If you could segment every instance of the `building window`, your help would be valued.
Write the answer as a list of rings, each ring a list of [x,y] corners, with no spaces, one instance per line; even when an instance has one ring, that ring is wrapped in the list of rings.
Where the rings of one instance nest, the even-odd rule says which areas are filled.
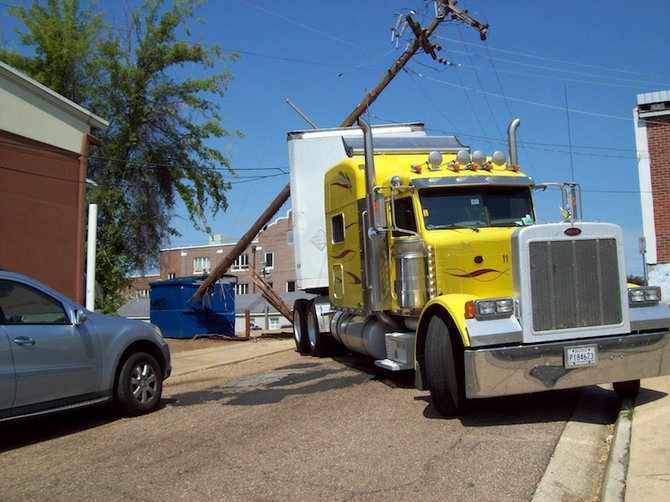
[[[148,298],[150,295],[150,290],[147,288],[136,289],[136,298]]]
[[[332,243],[335,244],[343,242],[345,238],[344,233],[344,218],[343,214],[339,214],[332,217],[331,222],[331,227]]]
[[[196,274],[209,273],[211,266],[211,261],[210,257],[196,257],[193,261],[193,273]]]
[[[239,256],[238,256],[234,263],[233,264],[231,269],[234,270],[247,270],[249,267],[248,256],[247,254],[243,254]]]
[[[176,277],[176,273],[171,272],[170,274],[169,272],[167,277],[170,281],[170,279],[175,279]]]
[[[293,240],[293,232],[294,231],[290,230],[288,231],[287,232],[287,244],[289,245],[293,245],[294,241]]]
[[[273,329],[278,329],[280,324],[280,319],[277,317],[270,317],[269,320],[269,329],[275,330]]]
[[[244,295],[248,294],[248,284],[246,283],[237,283],[239,284],[235,284],[235,295]]]
[[[274,265],[274,256],[272,252],[266,252],[265,254],[264,267],[267,269],[272,269]]]
[[[286,291],[289,292],[295,292],[295,281],[287,281],[286,286]]]

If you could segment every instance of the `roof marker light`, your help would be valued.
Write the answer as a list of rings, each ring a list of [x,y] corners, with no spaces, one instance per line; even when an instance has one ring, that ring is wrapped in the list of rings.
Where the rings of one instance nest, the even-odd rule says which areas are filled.
[[[428,163],[429,170],[435,171],[440,170],[443,161],[443,157],[440,151],[433,151],[429,153],[427,164]]]
[[[463,165],[467,165],[471,162],[471,158],[470,153],[466,150],[459,150],[456,156],[456,160],[459,164]]]
[[[506,156],[503,152],[499,151],[495,151],[492,156],[492,161],[494,165],[500,166],[504,165],[506,161]]]

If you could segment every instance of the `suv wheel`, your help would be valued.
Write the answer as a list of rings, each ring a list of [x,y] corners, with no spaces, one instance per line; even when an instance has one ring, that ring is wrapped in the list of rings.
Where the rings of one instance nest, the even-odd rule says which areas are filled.
[[[147,413],[155,409],[161,399],[163,378],[161,369],[154,357],[147,353],[139,352],[131,355],[123,362],[117,379],[116,392],[116,404],[123,413],[130,415],[139,415]]]

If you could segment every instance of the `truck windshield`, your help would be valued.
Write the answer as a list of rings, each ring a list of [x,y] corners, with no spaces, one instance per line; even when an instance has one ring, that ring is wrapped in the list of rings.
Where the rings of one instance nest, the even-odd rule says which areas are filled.
[[[534,220],[531,196],[529,187],[513,187],[485,186],[483,187],[444,188],[435,188],[420,190],[420,197],[424,222],[426,230],[432,230],[454,228],[470,228],[512,226],[524,226],[533,224]]]

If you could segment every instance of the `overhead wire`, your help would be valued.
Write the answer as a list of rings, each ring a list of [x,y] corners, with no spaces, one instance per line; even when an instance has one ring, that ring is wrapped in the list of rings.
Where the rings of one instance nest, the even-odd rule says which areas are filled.
[[[555,72],[585,74],[580,72],[521,62],[500,58],[495,58],[491,55],[492,51],[544,61],[639,76],[644,75],[661,78],[669,77],[650,73],[635,72],[614,68],[583,63],[562,59],[551,58],[522,52],[496,48],[485,43],[486,51],[500,88],[500,93],[495,93],[471,87],[464,85],[461,75],[456,71],[461,85],[426,76],[414,71],[414,75],[424,79],[465,91],[470,107],[481,130],[485,130],[468,93],[480,94],[487,98],[494,97],[503,99],[511,116],[509,101],[561,111],[565,111],[565,107],[520,98],[508,97],[502,87],[498,73],[514,73],[509,70],[501,69],[496,67],[494,60],[507,63],[544,69]],[[340,43],[370,52],[374,51],[314,28],[289,17],[257,5],[246,0],[236,0],[240,3]],[[318,65],[336,68],[344,68],[350,71],[379,71],[360,65],[355,67],[277,56],[248,51],[235,51],[257,57],[266,57],[293,63]],[[633,121],[629,118],[600,113],[570,109],[573,113],[613,120]],[[468,43],[464,39],[459,40],[434,34],[435,38],[459,44],[466,48],[471,47],[482,49],[481,44]],[[583,83],[591,85],[618,85],[611,83],[602,83],[609,76],[597,75],[599,82],[584,81]],[[625,79],[614,77],[615,81],[630,82],[647,82],[633,79]],[[483,57],[468,50],[463,53],[470,57]],[[538,74],[533,76],[541,78],[561,78]],[[471,67],[476,70],[489,70],[472,64]],[[584,147],[607,150],[612,150],[606,147]],[[519,145],[529,145],[529,143],[521,141]],[[420,87],[415,79],[411,79],[416,86]],[[2,4],[11,7],[19,7],[9,4]],[[453,53],[460,53],[452,49],[448,50]],[[414,70],[408,69],[409,75]],[[426,8],[422,15],[425,17]],[[449,24],[455,23],[447,20]],[[477,75],[481,87],[481,81]]]
[[[467,55],[471,57],[475,57],[488,59],[508,64],[563,74],[576,75],[595,78],[599,81],[608,80],[633,84],[644,84],[658,86],[663,86],[669,83],[663,82],[633,79],[610,76],[603,74],[597,74],[574,70],[539,65],[506,59],[495,58],[492,56],[488,56],[473,54],[469,51],[462,51],[450,49],[449,53]]]
[[[233,180],[227,180],[232,184],[236,184],[268,178],[288,175],[288,166],[262,167],[216,167],[212,168],[201,166],[195,166],[195,169],[209,169],[220,172],[230,172],[232,170],[231,176],[235,176]],[[72,156],[85,159],[89,161],[94,159],[121,164],[131,167],[151,169],[192,169],[194,166],[186,166],[178,164],[172,164],[142,161],[109,157],[103,157],[92,154],[85,155],[72,153]],[[64,154],[69,153],[54,147],[44,146],[37,150],[31,146],[18,144],[14,142],[0,139],[0,145],[4,145],[6,149],[17,151],[30,151],[33,156],[37,155],[49,159],[63,159]],[[239,176],[234,173],[239,172],[270,171],[280,171],[277,173],[260,175],[244,176]],[[0,164],[0,168],[20,173],[32,175],[37,175],[39,174],[5,166]],[[54,177],[49,175],[44,175],[44,177],[63,180],[64,181],[73,181],[78,182],[78,180],[69,180],[65,178]],[[234,181],[239,180],[245,181]]]
[[[496,52],[500,52],[515,55],[563,64],[567,64],[592,69],[596,69],[614,72],[639,76],[640,75],[670,79],[670,75],[663,75],[627,70],[599,65],[583,63],[569,60],[546,57],[528,53],[497,48],[488,46],[489,50]],[[435,35],[437,38],[453,42],[476,47],[480,47],[480,45],[469,42],[462,42],[451,38],[438,35]]]
[[[502,137],[503,134],[498,121],[496,115],[493,111],[490,101],[489,102],[488,96],[484,95],[484,99],[492,119],[497,129],[500,136]],[[484,90],[484,87],[478,73],[475,68],[474,74],[478,85],[481,90]],[[459,36],[462,38],[463,37],[462,30],[458,30]],[[472,63],[471,55],[468,53],[467,55]]]

